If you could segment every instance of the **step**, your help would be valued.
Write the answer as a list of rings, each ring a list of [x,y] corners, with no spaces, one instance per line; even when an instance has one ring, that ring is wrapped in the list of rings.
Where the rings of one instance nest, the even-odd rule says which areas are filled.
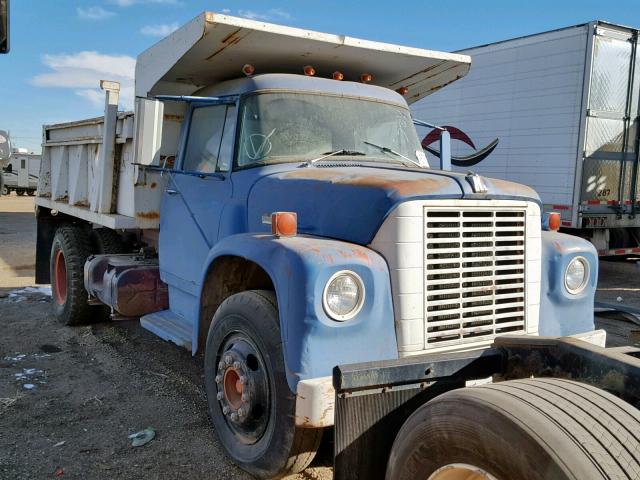
[[[165,310],[144,315],[140,319],[140,325],[166,341],[170,341],[190,351],[192,348],[192,335],[191,326],[189,322],[181,316],[169,310]]]

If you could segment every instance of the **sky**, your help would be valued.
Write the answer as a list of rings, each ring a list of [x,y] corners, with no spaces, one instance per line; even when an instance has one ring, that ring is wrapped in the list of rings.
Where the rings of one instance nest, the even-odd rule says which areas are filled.
[[[599,0],[458,0],[451,2],[424,0],[378,1],[300,0],[296,1],[192,0],[11,0],[11,52],[0,56],[0,130],[10,130],[14,146],[40,152],[42,125],[99,116],[103,113],[104,97],[98,87],[99,79],[117,80],[122,83],[121,102],[123,108],[132,108],[135,59],[138,54],[203,11],[211,11],[325,32],[427,49],[451,51],[599,19],[640,28],[640,0],[618,0],[606,2]]]

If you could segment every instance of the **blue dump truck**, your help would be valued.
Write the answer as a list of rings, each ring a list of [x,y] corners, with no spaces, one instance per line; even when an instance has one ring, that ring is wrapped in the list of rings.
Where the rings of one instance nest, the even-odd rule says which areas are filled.
[[[540,197],[528,186],[448,170],[448,132],[440,130],[440,164],[430,166],[419,141],[408,105],[465,75],[471,63],[467,56],[403,47],[204,13],[141,54],[136,61],[135,112],[117,112],[120,85],[104,80],[105,116],[45,127],[37,198],[37,282],[52,284],[54,314],[69,326],[104,320],[137,319],[146,330],[204,357],[206,389],[214,431],[233,461],[258,478],[279,478],[309,466],[328,427],[334,430],[334,477],[338,479],[562,479],[637,478],[640,471],[640,362],[637,349],[604,349],[605,332],[594,330],[593,305],[597,273],[597,253],[588,241],[558,233],[559,215],[541,215]]]

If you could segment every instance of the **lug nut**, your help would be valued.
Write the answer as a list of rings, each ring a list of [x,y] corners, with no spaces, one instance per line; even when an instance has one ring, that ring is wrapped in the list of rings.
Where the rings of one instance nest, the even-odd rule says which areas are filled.
[[[243,402],[247,402],[248,400],[248,395],[245,393],[243,393],[241,397],[241,399]]]
[[[225,365],[221,360],[218,365],[218,367],[221,371],[224,367]]]
[[[244,376],[240,376],[239,380],[241,385],[244,385],[246,382],[246,377]]]
[[[233,363],[233,367],[236,369],[239,369],[240,367],[240,362],[237,361]]]
[[[222,376],[220,375],[216,375],[215,380],[216,383],[221,383],[222,381]]]
[[[236,413],[232,413],[230,418],[231,418],[232,421],[237,421],[238,419],[238,414]]]
[[[223,414],[226,415],[228,414],[230,410],[229,407],[225,406],[223,408]]]
[[[227,365],[231,365],[233,361],[232,357],[230,355],[226,355],[228,356],[225,356],[225,362]]]
[[[243,408],[239,408],[237,412],[238,416],[241,418],[245,416],[245,412]]]
[[[216,396],[217,400],[222,400],[224,396],[222,392],[218,392]]]

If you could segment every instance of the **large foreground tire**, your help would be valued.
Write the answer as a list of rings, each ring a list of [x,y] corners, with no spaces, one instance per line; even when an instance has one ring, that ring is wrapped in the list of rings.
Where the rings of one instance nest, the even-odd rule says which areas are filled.
[[[87,232],[80,227],[72,225],[61,225],[56,231],[52,245],[50,261],[50,267],[52,294],[52,302],[55,314],[59,321],[68,325],[80,325],[94,321],[92,308],[87,303],[88,295],[84,287],[84,265],[90,253],[90,241]]]
[[[567,380],[541,378],[511,381],[451,391],[423,405],[404,423],[393,445],[386,476],[387,480],[449,480],[462,479],[469,480],[492,479],[563,480],[640,479],[640,412],[611,394],[587,385]]]
[[[205,383],[210,413],[215,430],[222,444],[235,463],[256,477],[264,479],[278,478],[301,471],[308,466],[317,451],[322,435],[322,429],[302,429],[295,426],[295,395],[291,392],[287,383],[277,309],[274,294],[268,291],[248,291],[231,296],[225,300],[215,314],[208,334],[205,357]]]

